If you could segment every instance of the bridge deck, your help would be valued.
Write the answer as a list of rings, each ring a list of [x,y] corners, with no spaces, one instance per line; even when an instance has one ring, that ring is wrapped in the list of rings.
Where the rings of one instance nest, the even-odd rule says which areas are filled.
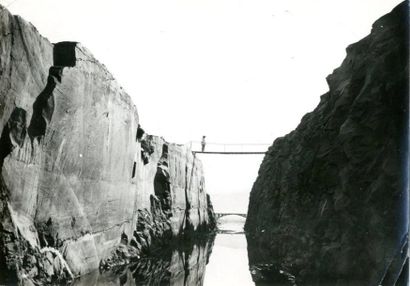
[[[244,217],[245,219],[247,216],[247,214],[243,213],[215,213],[216,218],[218,219],[225,216],[231,216],[231,215]]]

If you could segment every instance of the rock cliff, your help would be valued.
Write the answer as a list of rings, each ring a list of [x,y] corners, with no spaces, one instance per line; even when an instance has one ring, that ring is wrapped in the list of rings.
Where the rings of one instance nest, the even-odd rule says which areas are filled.
[[[0,284],[65,281],[86,273],[106,264],[106,259],[129,250],[127,258],[138,258],[141,253],[148,250],[152,242],[166,236],[175,237],[194,230],[213,227],[214,221],[213,212],[204,188],[204,180],[201,163],[187,147],[169,143],[155,136],[136,134],[141,130],[137,110],[128,94],[121,88],[106,68],[94,58],[90,52],[79,43],[67,42],[52,44],[40,35],[32,25],[0,7],[0,197]]]
[[[328,77],[329,92],[322,96],[319,104],[314,111],[304,116],[296,130],[285,136],[277,139],[269,149],[260,167],[259,174],[251,192],[246,228],[248,235],[250,264],[259,269],[252,272],[255,280],[271,279],[301,285],[394,285],[400,273],[407,255],[408,225],[408,82],[409,78],[408,37],[408,2],[404,2],[392,11],[375,22],[370,35],[347,48],[347,55],[341,66]]]

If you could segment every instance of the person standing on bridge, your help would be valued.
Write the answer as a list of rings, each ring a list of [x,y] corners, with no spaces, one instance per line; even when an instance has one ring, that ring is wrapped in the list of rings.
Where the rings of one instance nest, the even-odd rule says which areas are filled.
[[[206,151],[205,150],[206,142],[205,140],[206,136],[202,136],[201,147],[202,145],[202,152]]]

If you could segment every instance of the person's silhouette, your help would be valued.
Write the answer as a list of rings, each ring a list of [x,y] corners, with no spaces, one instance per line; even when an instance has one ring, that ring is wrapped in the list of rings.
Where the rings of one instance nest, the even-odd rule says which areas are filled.
[[[205,150],[206,142],[205,140],[206,136],[202,136],[201,147],[202,145],[202,152],[206,151]]]

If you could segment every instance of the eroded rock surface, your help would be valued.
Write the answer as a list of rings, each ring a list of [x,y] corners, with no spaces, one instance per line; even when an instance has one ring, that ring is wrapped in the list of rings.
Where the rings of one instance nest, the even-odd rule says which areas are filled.
[[[40,35],[32,25],[1,8],[0,17],[0,186],[1,203],[0,208],[0,262],[1,272],[0,283],[51,283],[65,281],[97,269],[104,260],[124,248],[137,258],[142,250],[149,248],[150,240],[158,240],[164,236],[176,237],[188,231],[210,227],[214,223],[213,211],[208,204],[201,164],[187,147],[168,143],[159,137],[137,138],[139,122],[137,110],[129,96],[118,84],[105,67],[94,58],[90,52],[79,43],[67,42],[52,44]],[[129,248],[133,242],[141,243],[143,237],[147,245]],[[140,234],[141,227],[149,228],[149,236]],[[152,225],[148,225],[145,216],[151,217]],[[147,141],[150,145],[148,153],[145,147]]]
[[[101,262],[100,269],[106,269],[125,264],[147,254],[155,254],[156,250],[166,245],[177,237],[189,237],[193,232],[213,230],[216,226],[216,220],[209,196],[205,191],[205,184],[203,173],[202,164],[188,148],[184,146],[165,142],[162,138],[147,135],[141,140],[146,142],[141,145],[150,146],[148,154],[142,147],[137,159],[141,163],[136,165],[135,179],[139,182],[137,186],[137,214],[136,227],[130,236],[124,234],[121,245],[111,256]],[[147,155],[146,160],[141,158]]]
[[[296,130],[281,138],[276,139],[264,159],[251,193],[246,225],[251,265],[256,265],[254,279],[263,279],[264,274],[280,283],[282,278],[292,285],[292,278],[299,285],[393,285],[398,277],[407,255],[408,211],[408,83],[409,77],[408,62],[408,3],[406,2],[375,22],[370,35],[347,48],[347,55],[341,66],[328,77],[329,92],[323,95],[319,104],[314,111],[304,116]],[[269,269],[277,273],[272,274]]]

